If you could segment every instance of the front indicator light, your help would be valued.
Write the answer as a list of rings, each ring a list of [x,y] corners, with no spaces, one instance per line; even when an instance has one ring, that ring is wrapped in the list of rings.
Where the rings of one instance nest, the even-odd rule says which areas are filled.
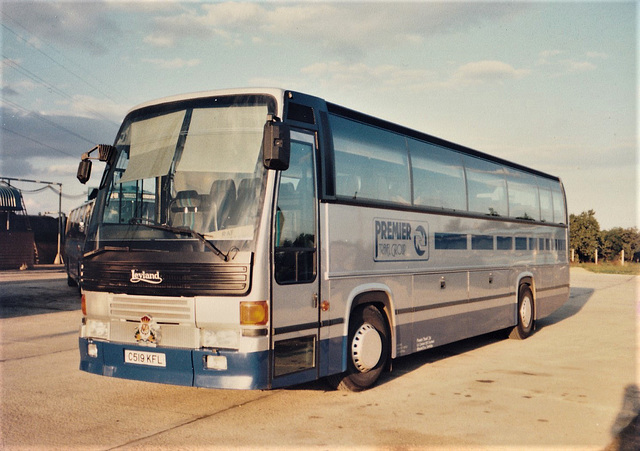
[[[268,322],[268,306],[267,301],[256,301],[250,302],[240,302],[240,321],[241,325],[266,325]]]

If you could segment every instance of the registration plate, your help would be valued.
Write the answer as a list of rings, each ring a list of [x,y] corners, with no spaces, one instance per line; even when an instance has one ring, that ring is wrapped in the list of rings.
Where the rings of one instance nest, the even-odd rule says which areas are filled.
[[[161,353],[150,352],[144,351],[124,350],[124,359],[125,363],[159,367],[166,367],[166,358],[165,354]]]

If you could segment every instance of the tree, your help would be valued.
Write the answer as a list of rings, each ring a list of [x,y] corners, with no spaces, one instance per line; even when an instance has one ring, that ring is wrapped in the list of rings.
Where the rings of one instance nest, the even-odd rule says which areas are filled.
[[[603,257],[607,260],[612,261],[620,253],[623,248],[622,233],[624,229],[617,227],[602,232],[602,243]]]
[[[636,227],[624,229],[620,227],[617,227],[612,229],[602,232],[602,237],[603,253],[606,259],[613,260],[624,250],[625,256],[625,260],[629,261],[633,260],[635,254],[640,251],[640,233]]]
[[[631,261],[640,259],[640,231],[635,227],[625,229],[623,236],[623,240],[625,243],[624,251],[625,249],[625,258]]]
[[[583,212],[579,215],[570,214],[570,246],[576,253],[580,262],[591,261],[594,259],[596,249],[600,248],[601,242],[601,234],[599,224],[595,217],[595,213],[592,209],[587,212]]]

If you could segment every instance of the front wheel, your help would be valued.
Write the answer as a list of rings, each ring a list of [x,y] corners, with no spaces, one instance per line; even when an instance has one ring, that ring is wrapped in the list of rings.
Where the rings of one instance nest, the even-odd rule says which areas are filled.
[[[77,287],[78,285],[78,284],[69,274],[67,277],[67,285],[70,287]]]
[[[375,306],[368,305],[353,312],[350,323],[347,347],[347,372],[329,377],[328,381],[334,388],[351,391],[361,391],[373,386],[387,365],[389,359],[390,335],[386,322],[381,312]]]
[[[518,323],[511,331],[509,337],[513,339],[522,340],[530,336],[534,328],[535,319],[534,312],[534,300],[532,291],[528,285],[522,285],[519,290],[518,305],[518,313],[517,311]]]

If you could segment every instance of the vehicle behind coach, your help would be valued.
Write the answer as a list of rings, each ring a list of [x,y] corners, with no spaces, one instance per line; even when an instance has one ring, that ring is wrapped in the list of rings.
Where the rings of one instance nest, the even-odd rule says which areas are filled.
[[[86,236],[86,228],[89,223],[95,200],[91,199],[79,206],[73,209],[69,212],[65,230],[65,235],[63,253],[63,258],[67,275],[67,281],[69,286],[79,286],[81,275],[82,258],[84,251],[84,247]]]

